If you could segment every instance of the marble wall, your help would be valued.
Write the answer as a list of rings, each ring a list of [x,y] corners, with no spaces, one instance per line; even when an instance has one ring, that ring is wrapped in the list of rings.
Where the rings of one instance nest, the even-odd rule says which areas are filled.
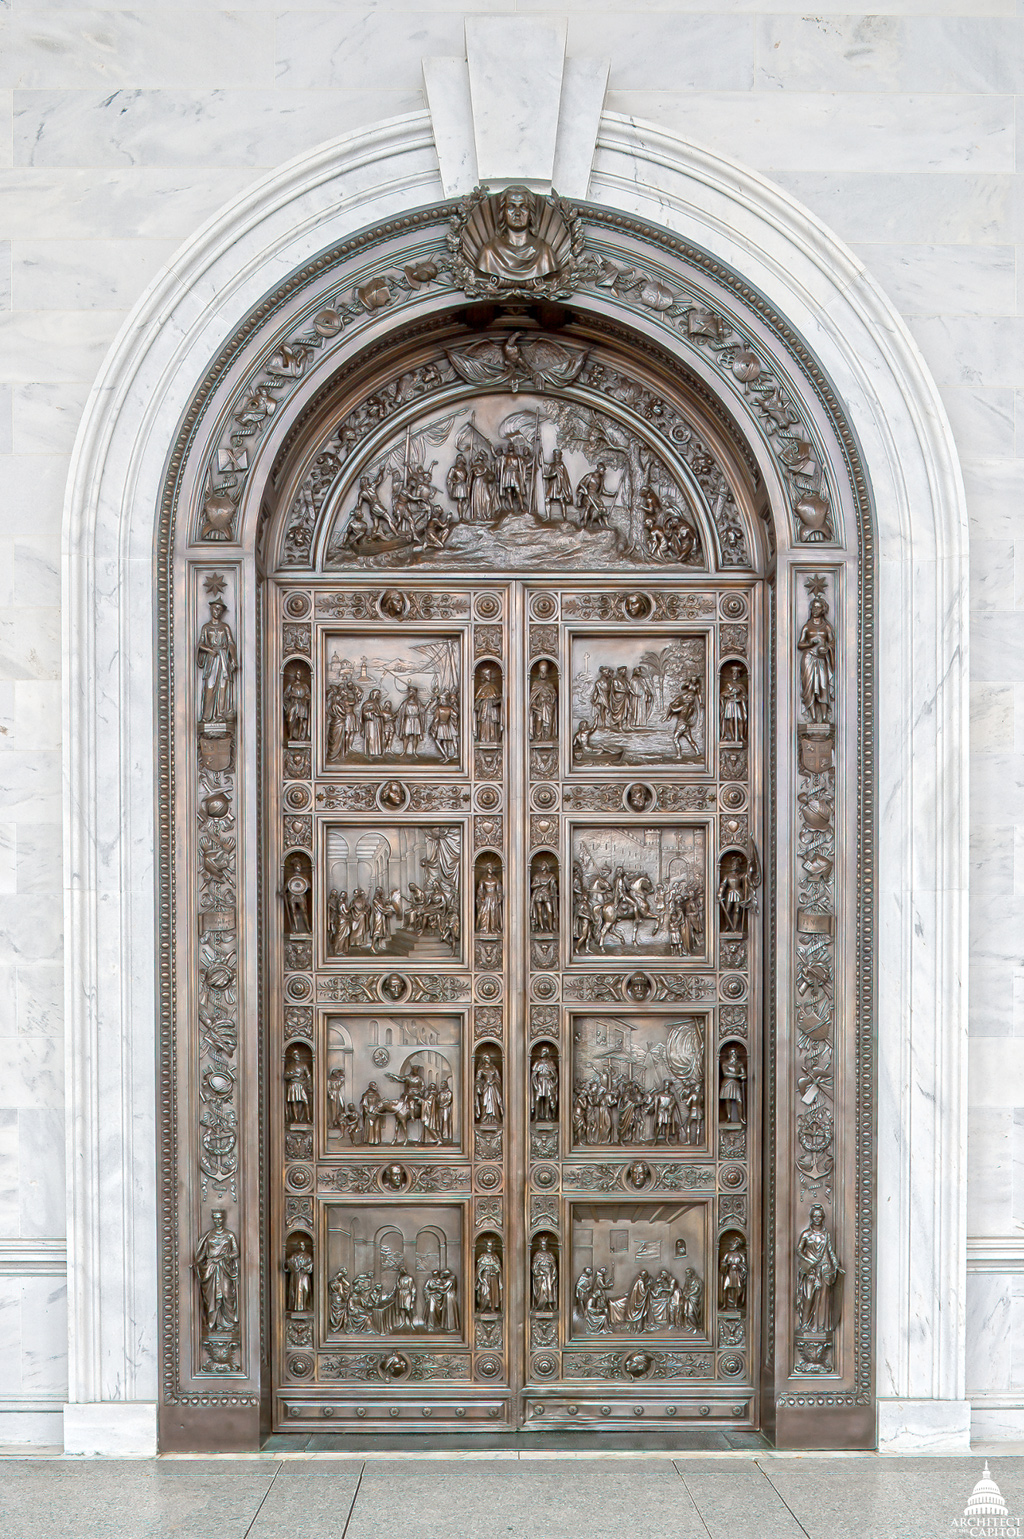
[[[463,14],[446,0],[310,0],[302,9],[238,0],[228,9],[162,3],[70,5],[14,0],[0,10],[0,436],[4,495],[0,504],[0,1441],[57,1441],[64,1379],[60,738],[60,529],[62,494],[74,432],[98,364],[133,303],[182,240],[261,173],[346,130],[423,106],[421,58],[463,55]],[[1015,1327],[1024,1310],[1024,939],[1024,708],[1024,569],[1015,573],[1015,533],[1024,523],[1024,320],[1019,318],[1017,255],[1024,219],[1016,159],[1015,94],[1024,94],[1024,25],[1015,0],[880,0],[864,15],[848,0],[818,0],[810,17],[792,0],[640,0],[488,1],[471,10],[565,15],[569,53],[610,57],[609,107],[675,129],[776,179],[847,241],[904,314],[940,386],[962,456],[971,511],[973,823],[971,1004],[968,1383],[979,1429],[1012,1433],[1024,1427],[1024,1358]]]

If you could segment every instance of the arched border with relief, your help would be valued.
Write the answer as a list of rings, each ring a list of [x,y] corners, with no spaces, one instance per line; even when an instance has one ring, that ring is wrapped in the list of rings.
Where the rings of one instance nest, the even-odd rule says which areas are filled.
[[[668,232],[590,205],[579,215],[583,253],[566,304],[592,321],[673,355],[744,442],[765,490],[760,515],[772,525],[775,651],[770,669],[776,748],[771,964],[775,985],[767,1022],[764,1310],[767,1354],[762,1383],[763,1419],[785,1443],[820,1445],[822,1412],[831,1412],[834,1445],[873,1444],[873,799],[874,541],[869,491],[853,434],[830,383],[799,336],[739,274]],[[160,661],[158,705],[161,843],[161,1091],[163,1411],[167,1428],[264,1396],[265,1258],[262,1254],[260,1123],[260,928],[267,898],[260,890],[258,529],[282,446],[342,369],[361,370],[365,355],[459,304],[466,291],[446,252],[453,207],[441,204],[387,222],[318,257],[268,296],[229,340],[193,397],[170,458],[159,527]],[[815,1358],[796,1325],[797,1242],[816,1199],[824,1202],[846,1277],[845,1305],[831,1344]],[[201,1331],[192,1256],[214,1210],[223,1210],[240,1252],[237,1330],[213,1335]],[[204,626],[225,615],[237,649],[237,721],[215,746],[199,721],[195,661]],[[838,638],[834,715],[823,734],[799,703],[797,639],[818,594],[826,596]],[[219,1065],[234,1022],[236,1080],[227,1093],[209,1094],[209,1017],[220,1022]],[[829,856],[830,876],[813,882],[795,864],[808,837]],[[232,848],[229,870],[212,882],[203,857],[204,841]],[[807,822],[806,796],[835,806],[833,828],[822,835]],[[211,1167],[208,1144],[224,1133],[237,1152]]]

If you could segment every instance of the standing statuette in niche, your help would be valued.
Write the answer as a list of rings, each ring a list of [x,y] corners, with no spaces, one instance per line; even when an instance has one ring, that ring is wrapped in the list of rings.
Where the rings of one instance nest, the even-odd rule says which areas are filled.
[[[746,744],[748,725],[748,692],[743,668],[735,664],[723,669],[720,691],[720,739],[723,743]]]
[[[288,742],[301,742],[309,740],[311,697],[310,688],[304,677],[294,672],[286,681],[283,693],[286,738]]]
[[[485,865],[476,889],[476,930],[479,935],[502,935],[503,893],[499,867],[496,861],[489,861]]]
[[[226,1226],[226,1215],[222,1209],[211,1212],[211,1228],[201,1236],[196,1248],[194,1265],[200,1288],[205,1329],[212,1332],[235,1329],[238,1324],[237,1288],[239,1265],[239,1248],[237,1238]]]
[[[558,1070],[552,1047],[543,1043],[532,1066],[531,1073],[531,1120],[543,1122],[555,1122],[557,1117]]]
[[[289,1313],[307,1313],[312,1307],[312,1286],[313,1258],[309,1238],[301,1234],[295,1244],[295,1248],[285,1259],[285,1270],[288,1278],[287,1299],[287,1309]]]
[[[478,672],[475,694],[474,711],[477,743],[482,746],[498,746],[502,740],[502,689],[500,672],[496,667],[486,666]]]
[[[722,1307],[727,1310],[741,1310],[745,1307],[748,1270],[744,1242],[740,1235],[734,1234],[727,1243],[720,1260],[720,1295]]]
[[[476,1270],[476,1307],[479,1314],[499,1314],[502,1307],[502,1264],[493,1239],[488,1237],[477,1259]]]
[[[312,1076],[299,1048],[293,1047],[287,1055],[284,1074],[286,1093],[287,1118],[290,1124],[309,1124],[312,1119]]]
[[[554,1312],[557,1307],[557,1260],[549,1245],[548,1237],[542,1234],[532,1260],[531,1269],[532,1288],[531,1292],[533,1309],[543,1313]]]
[[[732,1043],[723,1056],[721,1062],[721,1083],[719,1093],[722,1123],[736,1126],[746,1126],[744,1082],[746,1078],[746,1069],[737,1047]]]
[[[530,898],[530,913],[531,929],[538,935],[554,935],[557,931],[557,875],[553,859],[541,859],[536,865],[531,881]]]
[[[483,1128],[497,1128],[502,1125],[504,1112],[500,1070],[495,1054],[485,1051],[475,1077],[475,1113],[477,1125]]]
[[[798,648],[801,653],[801,699],[810,723],[821,724],[829,722],[831,718],[836,652],[836,634],[828,619],[828,605],[822,594],[824,579],[811,579],[808,584],[812,593],[808,617],[799,636]]]
[[[234,681],[237,670],[237,655],[232,630],[223,618],[227,611],[224,603],[218,597],[210,600],[210,619],[201,628],[197,648],[197,659],[202,675],[200,720],[203,725],[230,726],[235,719],[234,692]]]
[[[558,694],[557,677],[551,664],[543,659],[538,665],[530,689],[530,741],[536,743],[549,743],[555,741]]]

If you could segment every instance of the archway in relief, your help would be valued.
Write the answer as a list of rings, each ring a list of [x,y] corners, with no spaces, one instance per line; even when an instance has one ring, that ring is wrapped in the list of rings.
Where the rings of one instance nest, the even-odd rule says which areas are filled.
[[[864,1201],[871,1171],[870,516],[854,443],[827,383],[785,323],[721,266],[624,217],[524,194],[479,195],[372,231],[290,281],[227,352],[190,421],[172,482],[177,532],[167,547],[167,636],[184,711],[168,744],[177,816],[172,895],[180,925],[174,1032],[178,1129],[167,1405],[214,1405],[257,1384],[276,1428],[459,1427],[785,1426],[786,1441],[820,1441],[803,1410],[829,1409],[832,1444],[872,1442],[870,1239]]]

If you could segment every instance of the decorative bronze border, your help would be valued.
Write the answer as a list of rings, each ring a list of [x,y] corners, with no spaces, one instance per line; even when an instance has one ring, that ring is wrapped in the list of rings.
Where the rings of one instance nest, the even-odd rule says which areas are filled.
[[[856,930],[856,1049],[853,1077],[855,1105],[849,1123],[853,1138],[855,1182],[854,1221],[855,1255],[846,1259],[853,1286],[853,1391],[837,1394],[809,1381],[806,1393],[787,1391],[774,1395],[775,1411],[872,1406],[873,1386],[874,1019],[874,971],[873,967],[875,806],[874,687],[875,652],[874,621],[875,548],[871,499],[857,442],[833,386],[805,344],[762,294],[707,252],[647,223],[600,207],[581,207],[588,230],[631,238],[727,290],[761,322],[798,368],[840,444],[857,523],[858,710],[855,761],[857,767]],[[185,412],[170,456],[159,516],[155,552],[158,584],[157,713],[159,984],[159,1040],[158,1109],[161,1267],[161,1372],[163,1405],[223,1409],[259,1406],[260,1394],[235,1394],[211,1381],[209,1393],[182,1392],[179,1350],[181,1258],[179,1248],[176,1187],[181,1138],[175,1094],[181,1044],[175,1040],[174,893],[178,879],[173,842],[173,800],[179,767],[172,731],[176,685],[172,647],[174,618],[175,526],[188,458],[219,386],[248,343],[306,284],[350,259],[366,256],[380,242],[416,236],[452,216],[452,205],[442,203],[380,225],[334,247],[291,276],[253,310],[219,354]],[[766,1175],[767,1215],[766,1297],[775,1254],[771,1221],[776,1162],[771,1157]],[[215,545],[206,547],[204,565],[233,565],[238,555]],[[644,314],[647,321],[658,318],[626,294],[616,294],[623,316]],[[820,545],[806,553],[826,554]]]

